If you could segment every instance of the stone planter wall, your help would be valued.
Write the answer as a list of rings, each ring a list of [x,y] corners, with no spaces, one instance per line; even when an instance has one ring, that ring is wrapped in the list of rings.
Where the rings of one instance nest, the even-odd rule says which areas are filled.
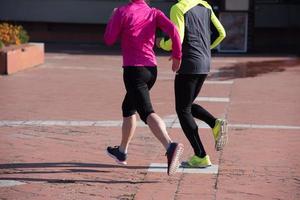
[[[27,69],[44,63],[44,44],[42,43],[27,43],[29,44],[25,44],[17,46],[12,46],[6,47],[0,50],[0,74],[7,74],[7,75],[15,73],[19,71]]]

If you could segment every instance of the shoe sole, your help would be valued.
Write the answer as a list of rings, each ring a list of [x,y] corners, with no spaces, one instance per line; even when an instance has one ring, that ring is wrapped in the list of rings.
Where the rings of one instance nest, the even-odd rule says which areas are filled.
[[[227,132],[228,132],[227,121],[223,120],[221,122],[221,132],[218,137],[216,141],[215,147],[216,151],[220,151],[223,150],[224,146],[226,145],[228,141],[228,137]]]
[[[169,171],[168,175],[172,175],[176,173],[176,172],[179,167],[180,163],[180,159],[183,153],[184,148],[182,144],[178,144],[174,152],[171,163],[170,164]]]
[[[126,161],[122,161],[118,160],[117,156],[116,158],[113,154],[111,154],[106,150],[107,155],[114,159],[116,162],[117,163],[121,165],[127,165],[127,162]]]

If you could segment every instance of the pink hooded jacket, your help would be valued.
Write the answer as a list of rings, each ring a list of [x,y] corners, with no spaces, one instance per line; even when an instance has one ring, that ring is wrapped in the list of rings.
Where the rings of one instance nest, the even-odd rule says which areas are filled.
[[[179,59],[181,58],[181,44],[179,35],[175,26],[161,11],[154,8],[150,8],[143,0],[133,0],[129,4],[120,7],[115,11],[106,28],[104,36],[104,40],[107,45],[111,45],[115,43],[118,38],[120,38],[123,57],[123,66],[156,66],[157,64],[153,48],[155,41],[155,33],[157,28],[159,28],[163,31],[168,34],[172,41],[172,57]]]

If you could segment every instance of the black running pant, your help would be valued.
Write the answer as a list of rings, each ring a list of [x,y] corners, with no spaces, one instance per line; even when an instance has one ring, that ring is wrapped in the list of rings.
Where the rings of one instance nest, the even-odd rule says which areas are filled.
[[[199,119],[205,122],[212,128],[214,127],[216,119],[206,110],[198,104],[193,103],[198,95],[207,76],[206,74],[177,74],[175,78],[175,90],[176,110],[181,126],[194,151],[195,155],[201,157],[205,157],[206,153],[198,133],[198,127],[194,119],[194,117]]]
[[[122,106],[123,117],[128,117],[134,115],[137,111],[142,121],[143,121],[147,124],[146,120],[149,115],[154,112],[151,102],[149,91],[153,86],[156,80],[157,76],[157,68],[155,67],[128,66],[127,66],[122,68],[124,69],[123,73],[123,79],[125,86],[127,92],[123,101]]]

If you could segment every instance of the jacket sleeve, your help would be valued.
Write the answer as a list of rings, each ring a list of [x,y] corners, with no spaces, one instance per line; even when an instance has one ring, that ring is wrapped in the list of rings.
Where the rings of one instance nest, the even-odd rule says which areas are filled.
[[[214,26],[218,32],[218,36],[212,43],[210,48],[212,49],[219,45],[224,38],[226,37],[226,33],[224,28],[214,13],[212,9],[211,10],[211,21]]]
[[[180,39],[181,44],[182,44],[184,37],[185,26],[184,17],[182,11],[175,5],[171,8],[170,13],[170,18],[171,20],[175,25],[176,26],[179,33]],[[165,50],[168,51],[172,50],[172,40],[168,39],[169,40],[162,39],[160,43],[160,47]]]
[[[181,42],[180,37],[177,30],[176,26],[164,15],[161,11],[157,10],[157,25],[163,32],[167,33],[169,37],[170,37],[172,42],[170,43],[172,51],[172,57],[179,59],[181,58],[181,53],[182,55],[181,48]]]
[[[117,40],[120,34],[121,30],[121,15],[119,9],[117,9],[113,14],[108,23],[105,30],[104,37],[104,42],[108,45],[113,45]]]

